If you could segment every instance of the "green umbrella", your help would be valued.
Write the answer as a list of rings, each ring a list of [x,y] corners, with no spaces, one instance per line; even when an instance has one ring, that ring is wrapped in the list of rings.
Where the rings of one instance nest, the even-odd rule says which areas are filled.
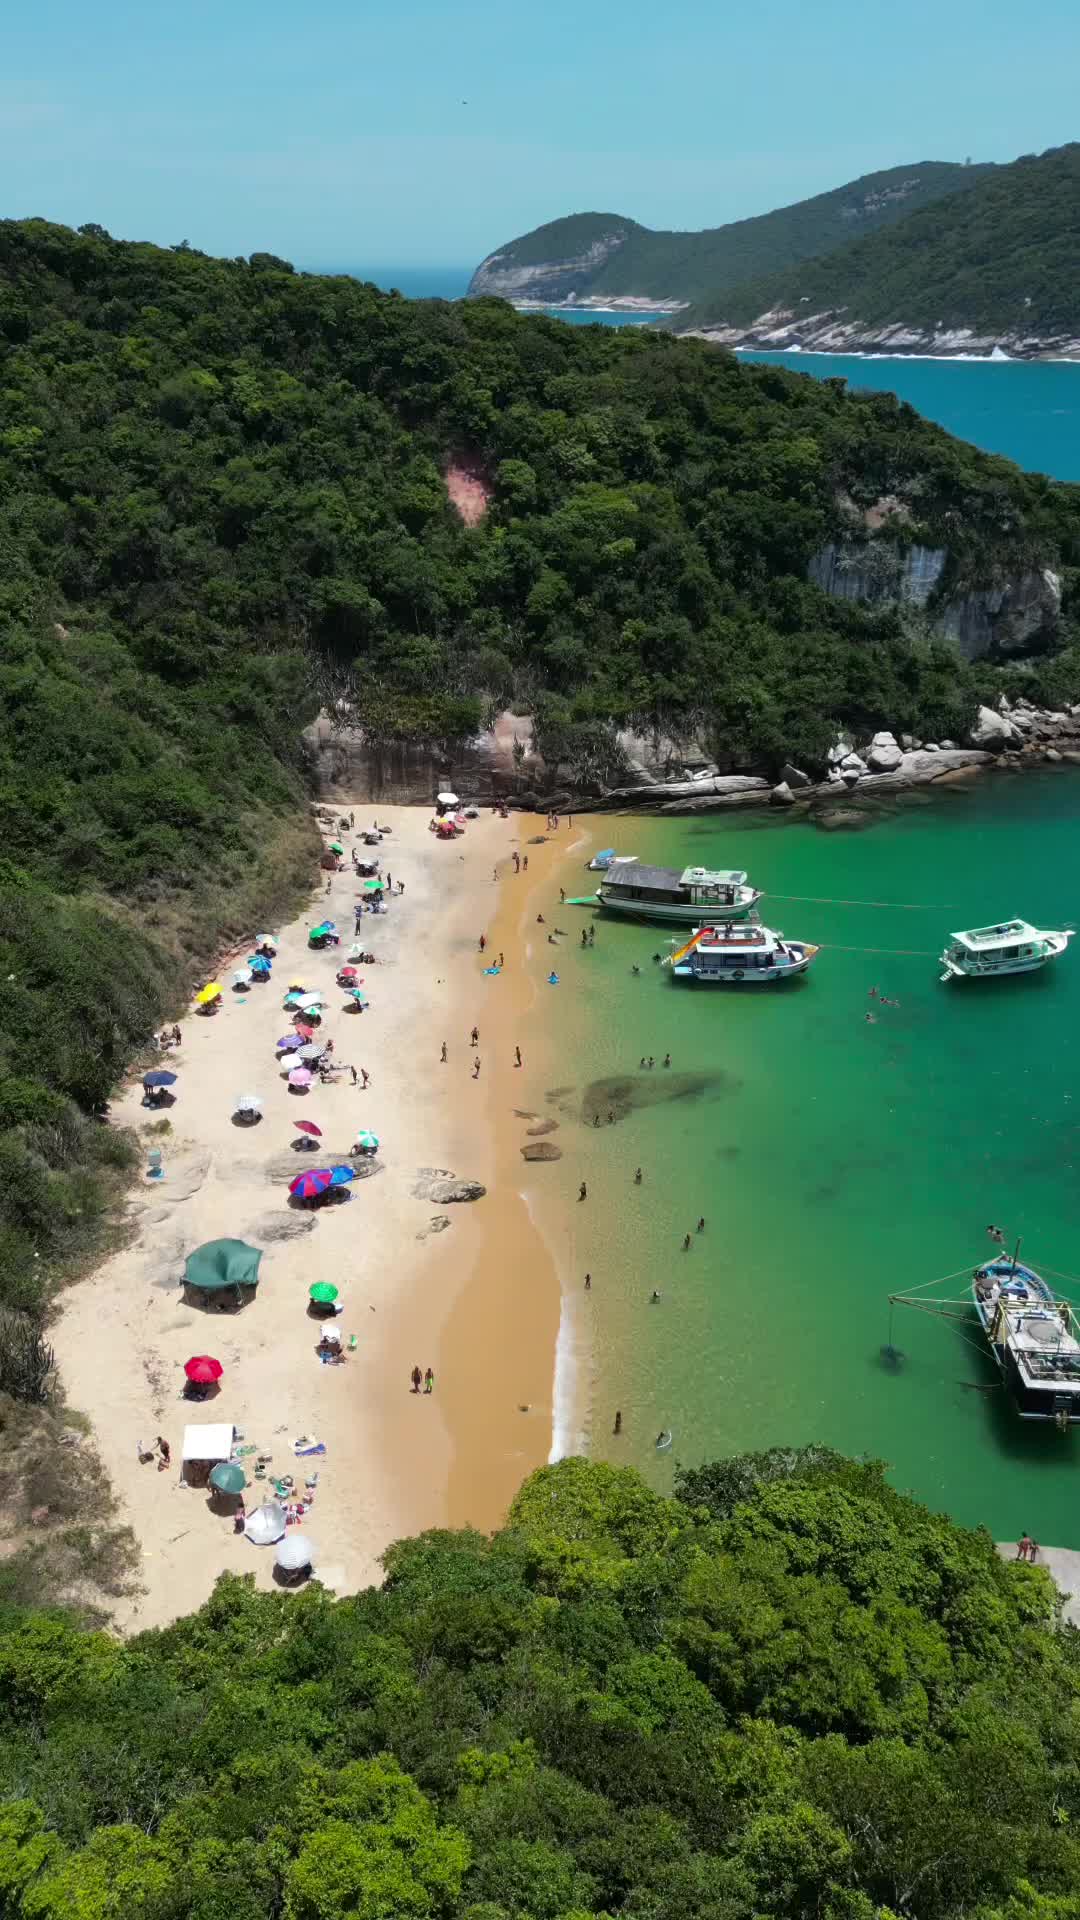
[[[185,1265],[185,1283],[204,1292],[219,1292],[228,1288],[255,1287],[258,1283],[261,1252],[240,1240],[226,1238],[207,1243],[195,1250],[187,1259]]]
[[[309,1287],[309,1297],[313,1303],[327,1305],[332,1304],[338,1299],[338,1288],[330,1283],[316,1282]]]
[[[217,1490],[223,1493],[233,1495],[241,1493],[247,1485],[246,1477],[241,1466],[235,1462],[223,1462],[214,1466],[209,1476],[210,1484]]]
[[[377,879],[372,879],[364,882],[362,890],[366,892],[379,891],[383,890],[383,883]]]

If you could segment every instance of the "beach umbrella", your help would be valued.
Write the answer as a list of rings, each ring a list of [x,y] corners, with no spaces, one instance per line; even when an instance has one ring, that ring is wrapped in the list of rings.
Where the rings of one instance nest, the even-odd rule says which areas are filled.
[[[261,1252],[238,1239],[224,1238],[201,1245],[185,1261],[185,1284],[207,1293],[219,1292],[228,1288],[255,1287],[258,1283]]]
[[[261,1113],[263,1104],[262,1097],[253,1093],[243,1093],[236,1098],[234,1105],[234,1111],[241,1113]]]
[[[309,1288],[309,1298],[313,1303],[321,1305],[331,1305],[338,1299],[338,1288],[331,1283],[321,1282],[315,1282]]]
[[[313,1064],[322,1058],[326,1047],[314,1041],[303,1045],[300,1049],[297,1058],[308,1064]]]
[[[245,987],[251,985],[252,975],[252,971],[248,966],[234,970],[233,979],[234,986],[241,987]]]
[[[369,879],[364,882],[361,891],[370,893],[383,890],[383,882],[379,879]]]
[[[349,1184],[356,1178],[356,1170],[350,1166],[338,1165],[332,1169],[330,1183],[331,1187],[341,1187]]]
[[[190,1357],[184,1365],[184,1372],[188,1380],[197,1384],[209,1384],[221,1378],[223,1371],[221,1363],[215,1358],[203,1355]]]
[[[377,1151],[380,1143],[379,1137],[369,1130],[362,1129],[357,1132],[354,1144],[358,1148],[366,1152],[372,1152]]]
[[[276,1045],[277,1052],[294,1052],[304,1044],[303,1035],[299,1032],[296,1031],[279,1039]]]
[[[309,1011],[321,1009],[325,1004],[324,996],[316,991],[302,995],[299,1003],[301,1010]]]
[[[267,934],[259,934],[256,939],[255,945],[259,949],[266,947],[276,948],[278,943],[276,936],[272,936]]]
[[[279,1541],[286,1532],[286,1517],[283,1505],[277,1501],[270,1501],[245,1518],[245,1536],[253,1545],[262,1546]]]
[[[196,995],[195,999],[197,1004],[204,1005],[221,996],[222,988],[219,982],[214,981],[204,985]]]
[[[436,804],[442,807],[451,807],[456,808],[459,804],[459,799],[457,795],[449,791],[445,791],[438,794],[436,798]]]
[[[307,1536],[300,1532],[293,1532],[282,1538],[276,1548],[275,1559],[275,1566],[285,1572],[297,1572],[314,1564],[316,1553],[314,1545]]]
[[[358,1006],[364,1006],[368,1004],[366,993],[359,986],[349,988],[349,992],[354,1002]]]
[[[171,1071],[163,1070],[153,1070],[144,1075],[142,1083],[145,1089],[164,1088],[173,1085],[177,1079],[177,1075]]]
[[[271,972],[271,962],[263,956],[257,954],[249,957],[247,964],[252,973],[265,977],[269,976]]]
[[[210,1485],[218,1491],[230,1495],[240,1495],[248,1484],[243,1469],[238,1462],[219,1462],[212,1469],[209,1476]]]
[[[310,1086],[312,1078],[310,1070],[305,1067],[298,1067],[289,1072],[288,1079],[289,1086],[302,1089]]]
[[[293,1123],[296,1128],[307,1135],[317,1138],[322,1138],[322,1130],[314,1123],[308,1120],[298,1120]]]
[[[364,950],[362,943],[356,940],[348,950],[348,958],[351,960],[358,960],[362,959]]]
[[[355,981],[358,977],[357,968],[351,964],[342,966],[339,970],[338,974],[338,978],[340,982]]]
[[[298,1013],[294,1017],[294,1029],[301,1042],[310,1041],[316,1036],[314,1027],[306,1023],[302,1015]]]
[[[332,1182],[332,1175],[329,1169],[308,1169],[294,1177],[289,1184],[289,1192],[295,1197],[302,1199],[309,1199],[317,1197],[327,1190]]]
[[[328,843],[330,851],[340,854],[344,852],[343,844],[340,841],[336,840]]]

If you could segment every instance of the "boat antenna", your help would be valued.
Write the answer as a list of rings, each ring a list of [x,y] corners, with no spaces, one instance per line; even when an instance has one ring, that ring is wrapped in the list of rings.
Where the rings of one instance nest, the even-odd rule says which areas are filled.
[[[1012,1257],[1011,1275],[1015,1277],[1020,1249],[1022,1244],[1022,1239],[1018,1237]]]

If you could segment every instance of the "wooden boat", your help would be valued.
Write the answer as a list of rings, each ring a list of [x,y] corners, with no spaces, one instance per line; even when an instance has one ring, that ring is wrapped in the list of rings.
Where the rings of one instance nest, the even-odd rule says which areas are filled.
[[[953,933],[941,959],[945,970],[941,976],[942,983],[954,978],[992,978],[1037,970],[1065,951],[1074,930],[1040,930],[1021,920],[1015,919],[990,926]]]
[[[651,866],[634,859],[615,859],[605,871],[596,897],[606,910],[635,918],[672,923],[700,924],[707,919],[713,924],[748,920],[762,895],[748,883],[744,870],[715,871],[692,866],[681,871]]]
[[[806,972],[819,951],[819,947],[800,941],[786,940],[781,933],[759,925],[743,926],[728,923],[717,927],[708,926],[696,929],[691,939],[662,964],[670,964],[674,978],[709,984],[774,985]]]

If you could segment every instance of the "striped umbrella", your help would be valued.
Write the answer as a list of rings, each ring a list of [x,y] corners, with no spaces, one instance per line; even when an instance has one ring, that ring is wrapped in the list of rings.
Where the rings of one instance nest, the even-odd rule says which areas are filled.
[[[332,1183],[332,1175],[329,1169],[309,1169],[297,1175],[289,1184],[289,1192],[299,1199],[309,1199],[317,1197],[328,1189]]]
[[[380,1142],[379,1137],[369,1130],[361,1129],[357,1133],[354,1143],[355,1147],[365,1152],[377,1152]]]
[[[300,1060],[310,1065],[321,1059],[326,1051],[325,1046],[318,1043],[313,1042],[305,1044],[301,1047],[297,1056]]]

